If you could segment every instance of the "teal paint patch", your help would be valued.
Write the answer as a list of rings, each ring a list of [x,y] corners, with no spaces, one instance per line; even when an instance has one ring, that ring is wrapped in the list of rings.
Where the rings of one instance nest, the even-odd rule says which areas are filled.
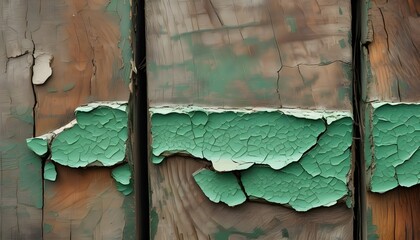
[[[289,238],[289,233],[287,229],[285,228],[283,228],[282,231],[282,237],[285,238]]]
[[[371,164],[372,171],[371,184],[371,191],[382,193],[390,190],[398,186],[410,187],[420,183],[420,104],[398,103],[400,104],[388,103],[372,103],[373,110],[372,123],[373,161]]]
[[[68,83],[63,86],[63,91],[66,92],[71,90],[75,87],[75,83],[71,82],[72,83]]]
[[[128,164],[123,164],[125,165],[122,165],[113,169],[111,174],[115,181],[116,181],[124,185],[128,185],[130,182],[132,175],[130,167]]]
[[[53,226],[49,224],[45,223],[43,225],[43,231],[44,233],[48,233],[52,232],[53,228]]]
[[[277,110],[251,111],[226,110],[222,111],[200,108],[156,108],[151,110],[152,135],[153,139],[152,148],[153,157],[152,162],[157,163],[162,161],[164,156],[169,156],[175,154],[188,154],[198,158],[203,158],[212,162],[214,168],[218,171],[242,170],[250,167],[254,164],[265,164],[275,169],[280,169],[291,163],[299,160],[303,154],[315,145],[319,136],[325,131],[327,122],[346,117],[346,113],[331,113],[331,115],[321,112],[298,110],[300,111],[287,110],[281,111]]]
[[[368,208],[367,213],[367,239],[370,240],[376,240],[380,239],[378,234],[377,233],[377,226],[373,224],[372,209],[370,208]]]
[[[345,48],[346,46],[345,40],[344,39],[340,39],[342,40],[339,40],[339,44],[340,48]]]
[[[236,177],[233,173],[220,173],[216,172],[206,169],[201,169],[193,174],[194,179],[205,195],[213,202],[217,203],[221,202],[225,203],[229,206],[235,206],[240,204],[246,201],[246,197],[241,188]]]
[[[122,58],[123,62],[122,66],[120,69],[120,75],[123,80],[128,85],[131,80],[131,62],[133,57],[133,53],[130,38],[132,26],[131,23],[131,9],[130,2],[132,1],[126,0],[111,0],[107,6],[106,11],[118,14],[120,21],[119,29],[120,33],[120,40],[118,46],[121,51]]]
[[[158,214],[156,210],[156,208],[153,208],[150,213],[151,218],[150,225],[151,223],[150,232],[151,236],[151,240],[154,240],[158,229],[159,222],[159,218]]]
[[[44,171],[43,175],[45,180],[54,181],[56,180],[57,174],[55,166],[51,161],[49,161],[45,163],[44,167]]]
[[[328,127],[325,133],[321,135],[315,147],[308,152],[299,162],[291,163],[286,167],[278,171],[266,167],[256,166],[242,172],[241,179],[247,195],[251,197],[264,199],[270,202],[289,205],[297,211],[306,211],[313,208],[323,206],[331,206],[348,194],[347,181],[347,176],[350,170],[351,160],[350,148],[352,143],[352,118],[344,118],[331,123]]]
[[[51,145],[51,160],[63,165],[75,168],[84,167],[91,165],[108,166],[112,166],[124,160],[125,158],[126,142],[128,137],[127,128],[127,112],[119,107],[113,108],[108,105],[91,107],[89,106],[76,109],[76,124],[69,128],[65,129],[54,138]]]
[[[18,198],[20,203],[25,204],[29,206],[33,206],[41,210],[43,206],[43,191],[42,176],[41,172],[42,168],[42,163],[37,155],[31,151],[23,144],[18,143],[14,150],[7,152],[3,152],[2,158],[3,168],[6,163],[5,159],[19,159],[19,187],[19,194],[24,193],[25,197]],[[8,154],[12,154],[9,157]]]
[[[247,26],[227,27],[221,29],[196,31],[182,34],[173,37],[172,40],[181,42],[186,49],[190,52],[192,58],[179,63],[164,65],[160,63],[148,61],[148,71],[153,79],[150,87],[166,97],[168,91],[173,93],[162,101],[173,103],[181,103],[187,101],[199,102],[210,98],[214,104],[219,103],[225,105],[226,101],[245,101],[249,102],[251,100],[259,102],[273,102],[273,96],[277,96],[277,73],[275,72],[270,76],[261,72],[261,64],[260,60],[273,51],[277,51],[276,39],[262,40],[255,38],[245,38],[241,43],[220,45],[215,46],[204,44],[201,40],[203,32],[215,32],[223,30],[240,29]],[[172,73],[177,71],[187,72],[188,78],[183,81],[173,81],[168,72]],[[237,47],[244,48],[248,48],[252,53],[248,51],[237,51]],[[280,58],[275,60],[280,64]],[[199,88],[197,92],[197,84]]]
[[[219,240],[227,240],[232,239],[229,237],[237,235],[245,237],[247,239],[257,239],[260,237],[265,235],[265,234],[263,230],[259,228],[255,228],[252,232],[248,232],[250,233],[240,231],[235,228],[232,227],[227,229],[221,226],[218,227],[218,233],[217,231],[214,235],[214,239]]]
[[[41,156],[45,155],[48,151],[48,141],[47,139],[39,138],[27,138],[26,141],[28,148],[33,151],[33,152],[39,156]]]
[[[297,25],[296,20],[295,18],[290,16],[286,16],[285,19],[286,24],[289,26],[291,32],[293,33],[297,32]]]

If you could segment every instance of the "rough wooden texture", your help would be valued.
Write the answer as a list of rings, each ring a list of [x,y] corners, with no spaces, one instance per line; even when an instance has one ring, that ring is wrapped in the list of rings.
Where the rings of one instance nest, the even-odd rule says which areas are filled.
[[[286,207],[264,203],[250,202],[233,208],[226,205],[213,203],[205,197],[191,175],[196,171],[208,165],[206,162],[184,157],[171,157],[160,165],[150,165],[152,195],[151,224],[151,239],[303,239],[352,239],[352,211],[342,204],[327,208],[315,209],[305,213],[298,213]]]
[[[369,17],[365,19],[369,22],[362,23],[362,42],[368,44],[367,46],[372,76],[366,81],[364,101],[372,101],[415,102],[420,102],[420,86],[419,82],[420,76],[420,28],[418,27],[420,23],[420,1],[410,0],[377,1],[373,0],[363,6],[367,9],[369,4],[371,7],[368,11]]]
[[[31,84],[33,58],[31,54],[33,48],[26,24],[27,0],[6,1],[2,0],[0,4],[0,239],[41,239],[42,230],[42,193],[41,164],[35,155],[26,147],[25,139],[33,135],[33,116],[32,111],[34,104],[34,96]]]
[[[203,0],[199,1],[163,0],[146,0],[146,20],[148,92],[150,107],[189,105],[210,106],[218,108],[231,107],[237,108],[252,107],[284,107],[318,109],[351,110],[351,23],[350,2],[342,0],[330,1],[305,0],[301,1],[275,0]],[[151,197],[151,231],[153,239],[275,239],[279,238],[304,239],[352,239],[353,211],[339,204],[330,208],[321,208],[305,213],[298,213],[286,207],[264,203],[248,202],[238,207],[230,208],[222,203],[216,204],[211,203],[193,181],[192,173],[204,165],[193,159],[179,156],[164,161],[161,165],[150,165]]]
[[[64,1],[29,1],[28,24],[35,46],[34,54],[35,58],[43,54],[52,56],[51,66],[52,74],[44,84],[34,86],[37,99],[35,111],[35,134],[40,135],[58,128],[64,125],[74,118],[74,111],[77,106],[93,101],[114,100],[128,100],[128,84],[120,72],[125,60],[118,42],[122,41],[120,23],[122,17],[117,7],[119,3],[128,5],[129,1],[87,0],[68,0]],[[117,191],[109,169],[96,168],[92,169],[73,169],[57,166],[57,182],[45,181],[44,190],[44,239],[122,239],[125,222],[125,213],[124,196]]]
[[[363,84],[363,99],[365,103],[375,101],[408,102],[420,102],[420,51],[420,17],[420,2],[411,0],[373,1],[365,1],[361,10],[365,11],[361,18],[367,20],[362,23],[362,42],[365,56],[361,59],[364,73],[362,80]],[[366,234],[369,239],[420,239],[420,221],[418,212],[420,212],[420,188],[416,186],[409,188],[399,187],[383,194],[367,192],[367,204],[366,215],[368,224]]]
[[[345,0],[329,1],[306,0],[298,2],[271,0],[252,1],[218,0],[187,1],[147,0],[146,5],[148,52],[149,97],[151,106],[170,104],[186,104],[240,107],[248,106],[350,109],[351,83],[351,64],[350,2]]]

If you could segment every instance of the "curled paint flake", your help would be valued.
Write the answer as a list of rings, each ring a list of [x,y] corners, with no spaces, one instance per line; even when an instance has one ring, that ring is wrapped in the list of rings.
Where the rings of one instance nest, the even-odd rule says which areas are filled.
[[[44,179],[51,181],[55,181],[57,176],[57,171],[56,173],[55,165],[50,161],[49,161],[45,163],[43,177],[44,175]]]
[[[205,195],[213,202],[217,203],[221,202],[225,203],[229,206],[236,206],[246,201],[246,197],[241,188],[239,184],[237,179],[233,173],[222,173],[214,172],[210,170],[206,169],[201,169],[192,175],[199,186]]]

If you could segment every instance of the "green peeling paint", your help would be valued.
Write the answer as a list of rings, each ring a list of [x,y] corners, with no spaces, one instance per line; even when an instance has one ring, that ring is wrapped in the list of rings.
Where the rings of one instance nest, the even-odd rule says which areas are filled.
[[[88,110],[84,107],[76,109],[76,119],[77,123],[73,126],[64,130],[56,136],[51,145],[52,160],[62,165],[76,168],[79,167],[85,167],[89,165],[112,166],[123,161],[125,157],[125,153],[127,137],[127,114],[124,109],[119,108],[114,108],[107,106],[99,106]]]
[[[206,169],[201,169],[193,174],[195,180],[205,195],[212,201],[216,203],[223,202],[230,206],[235,206],[240,204],[246,201],[246,197],[241,188],[236,177],[233,173],[219,173]]]
[[[133,52],[132,50],[130,38],[131,32],[131,9],[130,0],[111,0],[106,9],[109,12],[116,13],[120,20],[120,24],[119,29],[121,34],[120,39],[118,46],[121,51],[122,58],[123,62],[122,66],[120,70],[120,75],[127,85],[128,85],[130,81],[131,69],[131,64]]]
[[[128,185],[130,182],[132,176],[130,167],[128,164],[124,164],[124,165],[117,167],[116,168],[112,170],[112,177],[118,182],[124,185]]]
[[[244,171],[241,178],[243,185],[248,196],[257,198],[261,198],[274,203],[286,204],[298,211],[306,211],[313,208],[321,206],[331,206],[348,194],[347,181],[347,176],[350,170],[351,158],[350,148],[352,141],[352,122],[351,118],[344,118],[331,123],[328,127],[325,133],[321,135],[315,147],[298,162],[290,164],[286,167],[278,171],[272,169],[267,167],[257,166]]]
[[[232,110],[220,111],[214,109],[194,108],[156,108],[151,110],[152,116],[152,133],[153,141],[152,146],[154,163],[160,163],[164,156],[169,156],[173,154],[189,154],[195,157],[207,159],[212,162],[214,168],[218,171],[242,170],[250,167],[254,164],[265,164],[275,169],[280,169],[291,163],[300,160],[303,154],[315,145],[319,136],[325,131],[327,123],[348,116],[344,113],[336,112],[329,115],[325,112],[265,109],[260,111],[246,111]]]
[[[116,182],[117,189],[122,193],[127,196],[133,192],[132,173],[131,169],[128,163],[123,165],[119,166],[112,170],[112,176]]]
[[[398,103],[400,104],[388,103],[372,103],[373,110],[372,125],[373,161],[371,164],[372,171],[371,184],[371,191],[380,193],[388,191],[398,186],[410,187],[420,183],[420,104]]]
[[[248,232],[250,233],[240,231],[235,228],[232,227],[227,229],[222,227],[223,226],[219,226],[219,230],[218,232],[214,234],[214,239],[217,240],[227,240],[231,239],[231,236],[237,236],[237,235],[245,237],[247,239],[257,239],[265,234],[263,230],[259,228],[255,228],[252,232]]]
[[[49,161],[45,163],[44,167],[44,171],[43,175],[45,180],[54,181],[56,180],[57,174],[54,164],[51,162]]]
[[[47,139],[39,138],[28,138],[26,140],[28,148],[33,151],[33,152],[39,156],[43,156],[44,155],[48,152],[48,141]]]

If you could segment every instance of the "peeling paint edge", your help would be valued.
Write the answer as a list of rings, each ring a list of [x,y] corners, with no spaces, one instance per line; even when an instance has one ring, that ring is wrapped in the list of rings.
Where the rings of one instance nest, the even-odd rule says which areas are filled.
[[[165,106],[153,107],[149,108],[149,112],[153,115],[154,114],[162,114],[164,115],[172,113],[191,113],[196,111],[200,111],[208,113],[221,113],[226,112],[245,113],[243,114],[258,112],[280,112],[286,115],[295,116],[293,117],[308,119],[316,120],[321,119],[325,119],[328,124],[343,118],[349,117],[353,119],[353,115],[351,111],[335,110],[323,110],[319,109],[315,110],[304,109],[284,108],[262,108],[258,107],[246,108],[222,108],[210,107],[190,106],[169,105]]]

